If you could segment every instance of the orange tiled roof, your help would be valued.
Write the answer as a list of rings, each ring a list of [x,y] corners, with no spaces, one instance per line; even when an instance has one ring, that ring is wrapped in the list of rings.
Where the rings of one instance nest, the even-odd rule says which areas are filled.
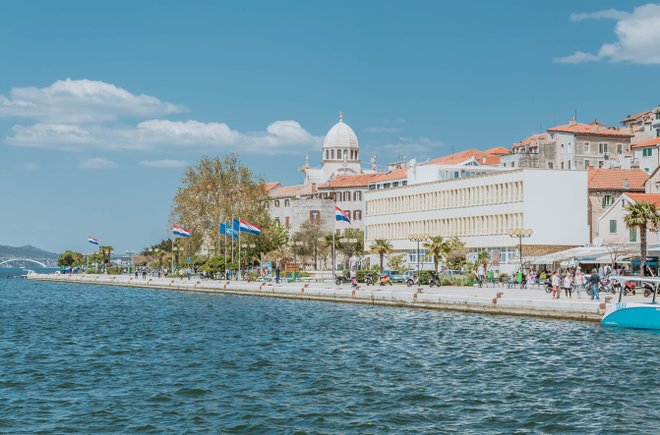
[[[632,149],[636,149],[660,145],[660,137],[656,138],[655,138],[636,144],[631,146]]]
[[[269,192],[274,188],[280,185],[280,183],[278,182],[268,182],[270,183],[266,183],[265,186],[266,191]]]
[[[275,198],[291,197],[308,195],[312,195],[312,188],[311,184],[300,184],[302,185],[283,186],[281,185],[269,191],[269,196]]]
[[[407,179],[407,174],[408,168],[402,168],[383,173],[378,174],[368,183],[376,183],[393,180]]]
[[[556,126],[548,129],[548,131],[555,132],[562,132],[573,133],[577,135],[590,135],[605,136],[628,137],[632,137],[634,134],[612,127],[605,127],[605,124],[594,122],[590,124],[584,124],[580,123]]]
[[[487,150],[483,152],[487,155],[505,155],[510,153],[510,149],[500,146],[499,146]]]
[[[547,133],[540,133],[528,137],[517,143],[513,144],[513,148],[517,148],[527,146],[533,147],[537,146],[539,140],[542,142],[547,141],[548,137]]]
[[[369,183],[372,179],[379,174],[359,174],[351,175],[345,174],[347,175],[339,175],[330,180],[329,182],[319,186],[319,189],[339,188],[346,187],[367,187]]]
[[[628,180],[628,188],[625,190],[644,190],[644,184],[648,177],[648,173],[640,169],[608,169],[590,168],[588,171],[588,190],[624,190],[624,180]]]
[[[485,152],[474,149],[470,149],[463,151],[434,159],[428,162],[428,164],[456,165],[464,162],[472,158],[474,158],[479,161]]]
[[[638,193],[628,193],[626,195],[637,203],[641,202],[645,202],[653,204],[660,207],[660,194]]]
[[[645,116],[651,116],[653,112],[649,111],[642,111],[644,112],[640,112],[633,115],[629,115],[628,117],[621,121],[623,123],[637,120],[638,119]]]

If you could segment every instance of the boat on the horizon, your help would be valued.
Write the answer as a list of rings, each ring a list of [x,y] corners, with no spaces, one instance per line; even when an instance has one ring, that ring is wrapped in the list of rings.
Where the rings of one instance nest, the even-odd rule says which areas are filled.
[[[621,282],[619,300],[617,303],[613,303],[607,310],[601,322],[602,326],[609,326],[629,328],[633,329],[660,330],[660,305],[656,300],[657,291],[660,284],[660,278],[654,277],[618,276],[612,276],[609,280],[616,280]],[[634,281],[651,284],[654,290],[652,302],[622,302],[622,294],[625,288],[624,281]]]

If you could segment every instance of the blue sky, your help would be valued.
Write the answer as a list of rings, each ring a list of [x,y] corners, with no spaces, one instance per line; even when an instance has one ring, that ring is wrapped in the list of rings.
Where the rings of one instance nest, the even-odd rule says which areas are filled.
[[[626,115],[655,107],[660,101],[654,89],[660,70],[660,6],[638,2],[586,1],[531,2],[527,1],[363,2],[168,2],[164,1],[54,2],[0,2],[0,244],[31,244],[55,251],[70,249],[90,251],[85,239],[90,234],[120,251],[138,249],[168,236],[167,215],[185,165],[202,156],[239,152],[244,163],[270,182],[298,183],[305,153],[315,165],[320,159],[319,143],[327,130],[336,122],[340,109],[359,137],[363,157],[376,154],[380,165],[395,160],[400,153],[421,160],[468,148],[506,146],[551,125],[567,122],[576,110],[580,121],[598,120],[615,126]]]

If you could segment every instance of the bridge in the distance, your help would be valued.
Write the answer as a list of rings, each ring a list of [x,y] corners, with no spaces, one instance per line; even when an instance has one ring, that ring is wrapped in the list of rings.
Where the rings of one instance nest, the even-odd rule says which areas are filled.
[[[29,258],[0,258],[0,267],[8,267],[12,266],[19,267],[23,266],[27,264],[37,265],[45,268],[49,267],[53,267],[56,265],[56,261],[54,259],[44,258],[37,259]]]

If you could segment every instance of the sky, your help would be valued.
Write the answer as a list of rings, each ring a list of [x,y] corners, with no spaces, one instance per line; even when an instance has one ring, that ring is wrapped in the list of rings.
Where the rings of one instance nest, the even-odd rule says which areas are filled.
[[[566,123],[577,112],[578,121],[617,125],[627,115],[656,107],[660,98],[654,90],[660,73],[660,4],[629,1],[359,1],[306,2],[196,1],[11,1],[0,1],[0,245],[33,245],[59,253],[67,248],[91,253],[90,234],[119,251],[138,250],[169,236],[168,213],[185,168],[204,155],[239,153],[242,162],[267,181],[295,184],[302,181],[298,170],[308,154],[312,165],[320,164],[322,138],[343,111],[345,121],[356,131],[365,163],[373,153],[381,167],[402,157],[419,161],[470,148],[506,147],[545,128]]]

